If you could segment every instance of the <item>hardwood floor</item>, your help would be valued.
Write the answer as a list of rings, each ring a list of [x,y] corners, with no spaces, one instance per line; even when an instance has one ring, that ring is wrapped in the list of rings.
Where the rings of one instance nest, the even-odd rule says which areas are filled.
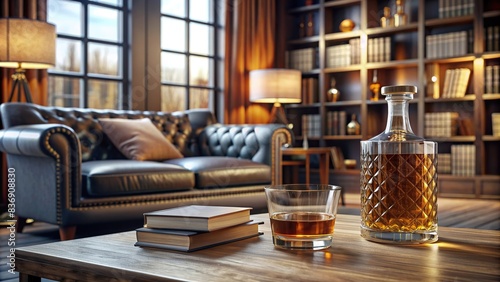
[[[500,201],[496,200],[468,199],[438,198],[438,214],[439,226],[500,230]],[[58,228],[56,226],[40,222],[35,222],[34,224],[26,226],[25,232],[19,234],[15,234],[16,247],[59,241]],[[8,246],[9,230],[5,227],[0,228],[0,252],[2,255],[0,258],[0,281],[6,281],[10,282],[17,281],[17,274],[9,274],[6,255],[12,247]],[[77,230],[77,237],[80,238],[97,235],[122,231],[133,230],[138,227],[141,223],[133,223],[132,225],[100,226],[94,226]],[[353,194],[349,193],[345,195],[346,205],[339,209],[339,214],[359,214],[359,194]],[[42,281],[52,281],[43,279]]]

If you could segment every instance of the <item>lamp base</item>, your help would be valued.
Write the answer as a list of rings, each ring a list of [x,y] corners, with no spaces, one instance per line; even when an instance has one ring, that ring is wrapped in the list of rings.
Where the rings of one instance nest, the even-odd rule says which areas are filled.
[[[270,118],[268,122],[269,123],[281,123],[287,125],[289,125],[286,115],[282,106],[281,107],[281,103],[274,103],[273,109],[272,109]]]
[[[32,99],[27,80],[25,74],[25,70],[21,69],[22,68],[17,68],[15,73],[12,75],[13,83],[12,87],[8,101],[12,102],[17,88],[17,101],[21,103],[21,87],[22,87],[24,91],[24,95],[27,103],[32,103]]]

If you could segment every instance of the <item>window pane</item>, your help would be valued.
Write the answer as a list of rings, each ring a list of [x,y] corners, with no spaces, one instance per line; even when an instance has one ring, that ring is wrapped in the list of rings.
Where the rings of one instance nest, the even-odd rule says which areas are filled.
[[[211,97],[213,97],[213,90],[203,89],[190,88],[189,95],[190,98],[189,103],[189,109],[202,108],[212,108],[210,107],[211,101]]]
[[[117,42],[121,41],[121,37],[119,37],[119,22],[121,25],[121,21],[119,21],[119,11],[115,9],[106,8],[92,5],[89,5],[89,16],[88,23],[89,27],[88,36],[90,38],[104,40],[108,41]]]
[[[186,84],[187,80],[186,79],[187,74],[186,71],[186,56],[184,55],[166,52],[162,52],[161,57],[161,80],[164,84],[165,82],[170,83]]]
[[[181,87],[169,86],[162,86],[162,93],[161,102],[162,100],[161,110],[167,112],[172,112],[186,109],[186,92],[185,88]]]
[[[213,27],[207,25],[194,23],[190,23],[190,52],[203,55],[213,55]]]
[[[83,33],[82,25],[83,19],[82,5],[78,2],[58,0],[48,0],[48,13],[47,20],[48,22],[56,25],[56,30],[58,34],[70,35],[75,36],[81,37]]]
[[[80,103],[79,99],[81,92],[81,79],[60,77],[54,76],[49,76],[48,81],[48,91],[49,95],[48,100],[48,104],[51,106],[76,107],[80,107]]]
[[[179,17],[185,17],[186,15],[185,11],[186,3],[185,5],[185,0],[162,0],[161,3],[161,13]]]
[[[120,108],[119,94],[120,90],[120,85],[118,82],[97,80],[95,79],[90,79],[88,85],[88,107],[91,108],[112,109],[116,109]]]
[[[56,66],[52,69],[59,71],[72,72],[76,72],[81,73],[82,52],[81,54],[82,46],[81,41],[66,39],[58,38],[56,42]]]
[[[210,67],[213,63],[213,59],[205,58],[206,57],[190,56],[190,85],[203,86],[213,86],[213,78],[212,67]]]
[[[190,0],[190,19],[205,22],[213,22],[212,4],[212,0]]]
[[[161,48],[167,50],[185,52],[186,48],[185,44],[186,36],[185,21],[181,20],[171,19],[173,18],[162,17],[161,22]]]
[[[117,6],[122,6],[122,0],[92,0],[92,2],[95,2],[107,4]]]
[[[93,43],[88,43],[88,72],[90,73],[108,75],[117,76],[121,75],[120,71],[119,60],[120,47],[116,46]]]

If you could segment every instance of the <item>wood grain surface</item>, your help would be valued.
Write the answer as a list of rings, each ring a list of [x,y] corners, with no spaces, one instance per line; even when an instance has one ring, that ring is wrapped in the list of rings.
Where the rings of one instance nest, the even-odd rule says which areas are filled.
[[[16,268],[21,272],[20,280],[33,281],[33,275],[56,280],[68,279],[94,281],[109,281],[115,279],[122,281],[321,281],[500,281],[500,231],[441,227],[439,231],[439,241],[433,244],[401,246],[369,242],[359,236],[359,216],[347,215],[338,215],[333,246],[324,251],[290,251],[278,249],[273,246],[269,222],[267,213],[251,217],[266,222],[259,228],[265,235],[191,253],[133,247],[135,240],[135,232],[128,232],[25,247],[16,250]]]

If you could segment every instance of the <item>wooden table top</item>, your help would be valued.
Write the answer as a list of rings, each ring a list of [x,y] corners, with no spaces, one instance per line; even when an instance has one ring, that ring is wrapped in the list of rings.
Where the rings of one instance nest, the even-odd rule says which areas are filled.
[[[266,222],[259,228],[265,235],[190,253],[134,247],[135,239],[135,231],[25,247],[16,250],[16,267],[20,273],[46,277],[57,280],[64,278],[97,281],[109,281],[111,277],[121,280],[148,281],[500,281],[500,231],[439,227],[439,241],[433,244],[404,246],[373,243],[361,238],[359,230],[360,221],[359,216],[339,214],[335,228],[334,241],[332,248],[321,251],[290,251],[278,249],[273,246],[267,213],[253,216],[252,218]]]

